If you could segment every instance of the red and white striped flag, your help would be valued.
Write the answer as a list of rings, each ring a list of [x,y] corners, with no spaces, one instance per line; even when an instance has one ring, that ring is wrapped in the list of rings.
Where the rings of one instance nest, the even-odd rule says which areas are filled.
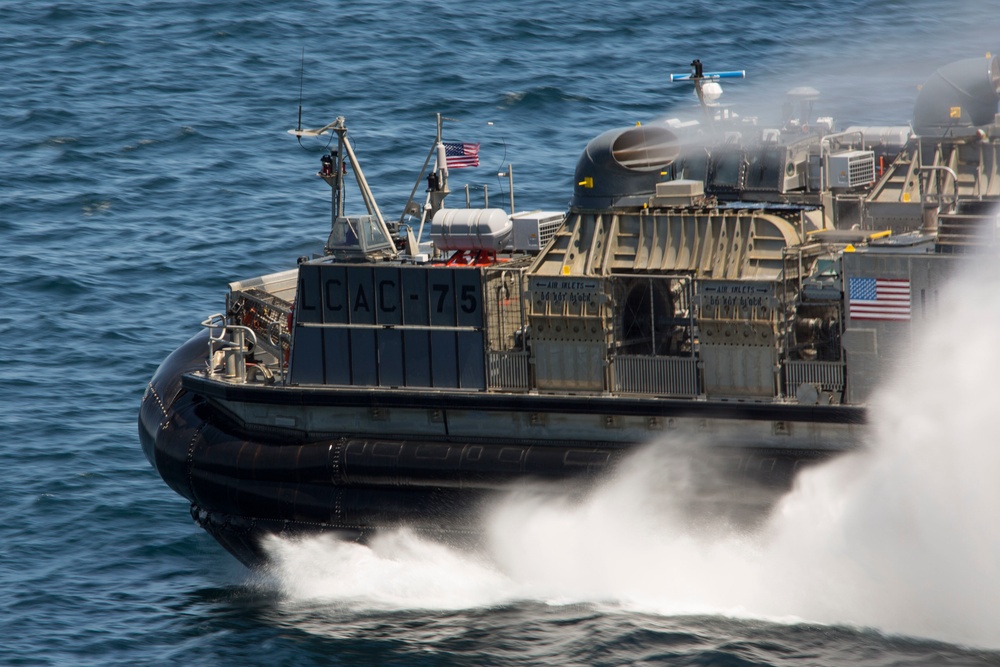
[[[446,155],[446,165],[448,169],[475,167],[479,167],[479,155],[480,143],[445,142],[444,144]]]
[[[911,320],[911,288],[909,279],[858,278],[852,277],[849,281],[849,313],[852,320]]]

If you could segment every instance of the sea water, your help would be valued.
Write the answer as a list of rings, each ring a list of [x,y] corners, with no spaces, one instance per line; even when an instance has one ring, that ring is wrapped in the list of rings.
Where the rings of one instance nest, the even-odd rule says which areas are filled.
[[[185,502],[165,486],[141,455],[135,430],[139,399],[157,364],[223,305],[226,282],[286,268],[321,247],[329,226],[329,190],[315,175],[323,145],[286,134],[299,121],[316,128],[342,114],[383,211],[398,217],[433,138],[435,112],[447,115],[446,139],[481,142],[482,168],[467,171],[473,195],[505,198],[507,183],[495,175],[513,163],[518,207],[563,210],[570,199],[574,164],[587,141],[602,131],[691,110],[691,90],[668,79],[698,57],[710,69],[746,69],[748,79],[727,84],[724,100],[763,117],[779,112],[784,90],[807,84],[823,92],[819,105],[842,124],[907,124],[917,87],[939,65],[999,49],[997,0],[862,0],[574,3],[544,0],[483,4],[438,0],[418,3],[303,1],[97,0],[0,4],[2,159],[0,163],[0,407],[0,507],[0,665],[296,665],[365,664],[1000,665],[996,387],[997,284],[988,267],[959,278],[933,321],[919,323],[911,357],[876,394],[874,431],[864,452],[806,472],[764,525],[749,533],[687,522],[672,500],[672,485],[683,484],[683,452],[705,443],[656,442],[591,496],[577,503],[515,494],[497,505],[484,526],[488,547],[474,557],[404,532],[387,533],[365,547],[324,539],[271,543],[274,567],[250,574],[190,520]]]

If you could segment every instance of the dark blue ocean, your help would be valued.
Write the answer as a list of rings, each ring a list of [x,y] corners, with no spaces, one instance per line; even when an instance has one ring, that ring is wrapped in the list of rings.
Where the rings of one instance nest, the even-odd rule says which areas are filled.
[[[748,78],[726,85],[725,101],[765,114],[779,111],[784,90],[811,84],[839,124],[907,124],[917,87],[938,65],[1000,49],[1000,3],[996,0],[707,0],[584,2],[554,0],[379,2],[150,0],[0,1],[0,626],[0,663],[7,665],[852,665],[1000,665],[1000,430],[991,419],[997,399],[996,290],[977,291],[969,326],[931,330],[921,356],[885,389],[873,455],[840,461],[808,477],[760,534],[703,534],[659,511],[665,490],[649,465],[637,465],[585,503],[542,505],[525,498],[510,499],[487,528],[492,548],[473,557],[399,532],[366,547],[319,541],[272,545],[276,565],[267,572],[248,572],[190,520],[187,504],[164,485],[142,456],[135,427],[140,398],[159,362],[223,307],[227,281],[289,268],[297,257],[321,250],[329,225],[329,187],[315,177],[323,144],[292,138],[301,99],[303,125],[317,127],[345,115],[359,156],[386,217],[398,217],[434,136],[436,111],[448,116],[445,139],[482,142],[482,167],[460,175],[499,198],[507,186],[495,174],[511,162],[518,208],[564,209],[570,199],[574,165],[587,140],[607,129],[690,110],[693,93],[668,79],[698,57],[711,69],[746,69]]]

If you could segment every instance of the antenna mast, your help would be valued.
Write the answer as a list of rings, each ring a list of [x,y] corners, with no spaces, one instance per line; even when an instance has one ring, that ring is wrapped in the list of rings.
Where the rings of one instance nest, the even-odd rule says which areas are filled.
[[[711,108],[722,93],[722,87],[717,83],[717,79],[736,78],[746,78],[745,70],[710,72],[704,72],[702,62],[698,59],[694,59],[691,64],[692,71],[688,74],[670,74],[670,82],[687,81],[694,81],[696,93],[710,126],[713,122],[714,118]]]

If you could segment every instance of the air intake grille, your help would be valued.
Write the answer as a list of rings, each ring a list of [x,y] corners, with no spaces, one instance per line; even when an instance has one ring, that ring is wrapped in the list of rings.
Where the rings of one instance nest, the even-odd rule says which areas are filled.
[[[874,151],[852,151],[828,156],[828,187],[835,188],[852,188],[870,184],[875,181],[875,162]]]

